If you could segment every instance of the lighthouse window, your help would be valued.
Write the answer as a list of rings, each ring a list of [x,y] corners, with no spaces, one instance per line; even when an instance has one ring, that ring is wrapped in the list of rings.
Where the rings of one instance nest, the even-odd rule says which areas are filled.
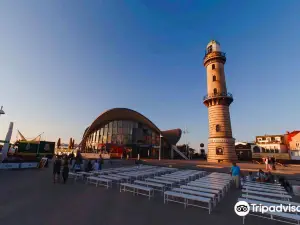
[[[217,124],[216,127],[216,132],[220,132],[221,128],[219,124]]]
[[[216,81],[216,76],[214,74],[213,79],[213,81]]]
[[[212,51],[212,45],[210,45],[207,49],[207,53],[211,53]]]
[[[218,93],[217,88],[213,88],[215,89],[212,91],[214,91],[214,95],[216,95]]]
[[[215,64],[212,64],[212,70],[216,69],[215,68]]]

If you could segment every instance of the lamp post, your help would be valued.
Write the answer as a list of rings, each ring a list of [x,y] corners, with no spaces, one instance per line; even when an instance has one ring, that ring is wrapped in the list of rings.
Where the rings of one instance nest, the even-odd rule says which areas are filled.
[[[159,162],[161,159],[161,149],[162,141],[161,140],[163,136],[160,134],[160,140],[159,153]]]
[[[0,116],[5,114],[5,112],[3,110],[3,106],[1,106],[0,111]]]
[[[185,127],[184,131],[183,132],[184,136],[185,134],[185,140],[186,138],[185,142],[186,152],[186,156],[188,156],[188,144],[187,135],[189,132],[187,128]]]

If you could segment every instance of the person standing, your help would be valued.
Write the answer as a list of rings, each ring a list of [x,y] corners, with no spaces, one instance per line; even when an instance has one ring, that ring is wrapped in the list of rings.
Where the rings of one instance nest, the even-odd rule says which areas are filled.
[[[101,155],[99,157],[99,170],[101,170],[102,169],[103,159]]]
[[[268,172],[269,168],[269,161],[267,156],[264,160],[265,162],[266,169]]]
[[[240,167],[236,165],[235,161],[233,164],[232,162],[231,172],[231,176],[232,176],[235,183],[237,190],[240,186]]]
[[[275,170],[276,170],[276,163],[275,158],[273,155],[271,158],[272,165],[272,169]]]
[[[270,157],[268,158],[269,166],[269,170],[272,171],[273,169],[273,165],[272,158]]]
[[[62,177],[63,175],[63,180],[64,184],[65,184],[68,178],[69,170],[69,165],[67,157],[66,158],[64,161],[63,168],[63,172]]]
[[[56,183],[56,177],[59,183],[60,180],[60,176],[61,164],[61,160],[57,155],[53,165],[53,183]]]
[[[99,162],[97,159],[94,163],[93,168],[94,171],[98,171],[99,169]]]

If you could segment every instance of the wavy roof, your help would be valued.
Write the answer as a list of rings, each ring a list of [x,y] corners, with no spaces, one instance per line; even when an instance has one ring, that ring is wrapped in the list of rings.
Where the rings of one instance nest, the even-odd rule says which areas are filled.
[[[180,138],[182,133],[181,129],[176,129],[164,131],[162,131],[151,121],[148,118],[141,114],[133,110],[125,108],[115,108],[108,110],[99,115],[85,131],[83,137],[82,142],[80,143],[85,143],[86,138],[95,131],[99,128],[112,121],[119,120],[129,120],[138,122],[142,123],[146,125],[152,130],[156,131],[158,133],[162,134],[163,138],[163,139],[167,140],[170,144],[174,145],[178,142]]]

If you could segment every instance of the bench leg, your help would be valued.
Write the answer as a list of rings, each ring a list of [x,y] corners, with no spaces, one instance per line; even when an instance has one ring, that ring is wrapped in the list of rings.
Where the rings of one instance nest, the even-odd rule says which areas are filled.
[[[211,211],[211,202],[208,203],[209,209],[209,215]]]

